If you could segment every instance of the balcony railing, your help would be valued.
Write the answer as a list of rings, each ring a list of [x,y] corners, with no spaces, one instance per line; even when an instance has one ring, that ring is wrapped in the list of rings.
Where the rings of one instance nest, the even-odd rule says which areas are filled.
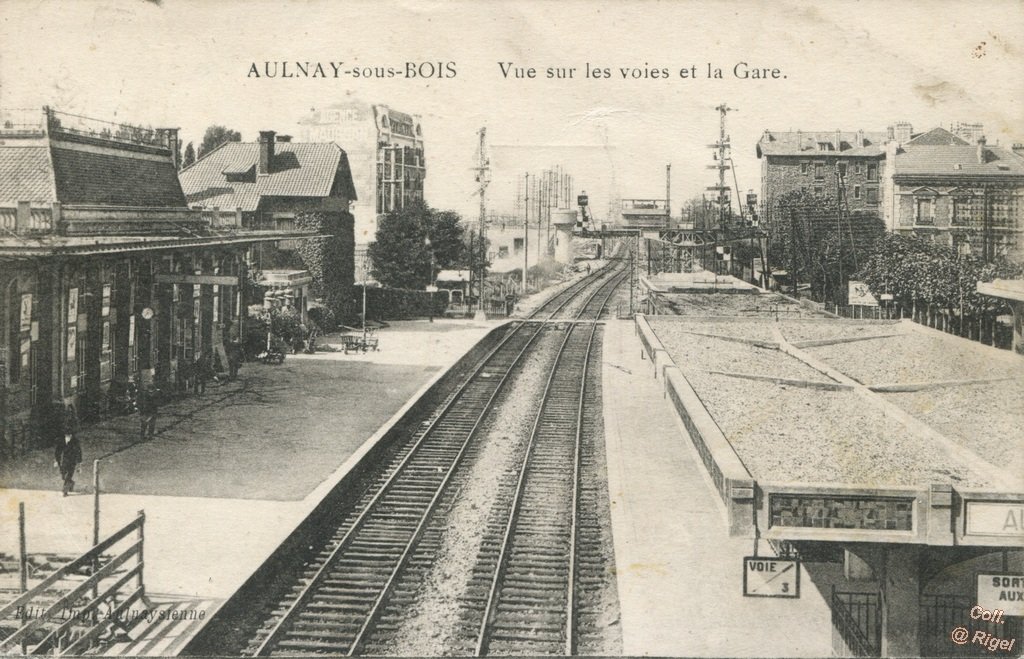
[[[43,233],[53,231],[55,215],[59,220],[60,214],[59,204],[52,207],[34,207],[24,202],[16,206],[0,207],[0,228],[3,234]]]
[[[0,135],[7,137],[23,137],[42,136],[45,131],[44,115],[37,109],[0,109]]]

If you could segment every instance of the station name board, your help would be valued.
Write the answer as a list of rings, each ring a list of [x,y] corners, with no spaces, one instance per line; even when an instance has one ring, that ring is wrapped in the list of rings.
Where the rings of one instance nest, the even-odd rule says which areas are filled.
[[[966,533],[973,535],[988,535],[1024,538],[1024,502],[988,502],[968,501],[966,505]]]

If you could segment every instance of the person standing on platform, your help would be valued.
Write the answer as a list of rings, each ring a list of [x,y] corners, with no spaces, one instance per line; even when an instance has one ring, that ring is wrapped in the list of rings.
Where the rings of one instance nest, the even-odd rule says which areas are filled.
[[[144,441],[147,438],[152,438],[155,433],[156,422],[159,404],[158,393],[154,387],[150,385],[142,388],[139,393],[138,407],[140,416],[140,440]]]
[[[212,368],[211,363],[212,357],[207,350],[203,350],[197,354],[196,360],[193,366],[193,393],[198,394],[205,394],[206,384],[212,374]]]
[[[242,346],[239,326],[237,322],[232,321],[228,331],[228,342],[226,347],[229,375],[229,380],[236,380],[242,359]]]
[[[82,453],[80,444],[72,429],[66,427],[63,441],[57,444],[55,448],[55,467],[59,468],[63,483],[62,493],[65,497],[73,490],[75,470],[82,461]]]

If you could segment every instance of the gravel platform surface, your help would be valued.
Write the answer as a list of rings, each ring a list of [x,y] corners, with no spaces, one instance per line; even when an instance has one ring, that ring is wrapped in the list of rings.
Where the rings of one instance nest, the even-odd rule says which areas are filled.
[[[815,340],[863,338],[873,336],[883,336],[905,332],[898,321],[890,321],[884,320],[868,321],[824,318],[822,319],[780,321],[780,329],[787,340],[791,342]]]
[[[681,323],[677,321],[660,321],[656,318],[651,318],[652,328],[663,343],[674,361],[689,376],[689,372],[714,370],[746,373],[785,378],[810,380],[816,382],[834,382],[830,378],[793,357],[774,349],[762,348],[726,340],[697,335],[689,332],[707,332],[708,323]],[[725,334],[726,323],[718,325]]]
[[[774,293],[658,293],[658,298],[663,301],[674,314],[684,316],[731,315],[735,316],[750,315],[774,318],[776,310],[782,317],[821,317],[820,313],[806,309],[795,302],[781,295]]]
[[[979,378],[1024,377],[1024,360],[1006,351],[1001,351],[960,338],[937,333],[923,333],[904,327],[900,336],[863,342],[838,344],[807,349],[809,353],[824,360],[849,376],[865,384],[902,383]],[[1020,389],[1017,387],[1017,399],[1020,403]]]
[[[707,371],[726,371],[827,382],[831,379],[797,359],[778,351],[688,333],[698,331],[756,336],[756,322],[741,320],[731,322],[685,321],[652,317],[650,324],[755,478],[766,480],[805,482],[835,482],[876,487],[951,482],[962,486],[983,487],[991,484],[988,476],[970,470],[903,425],[887,418],[882,410],[852,392],[814,390],[711,374]],[[853,377],[912,381],[964,377],[964,372],[978,372],[982,364],[989,364],[991,376],[1015,371],[1013,362],[994,361],[1003,367],[992,370],[993,354],[978,355],[969,345],[952,351],[943,337],[932,337],[901,328],[860,322],[833,329],[827,323],[795,322],[780,325],[801,337],[825,338],[851,332],[903,329],[907,333],[898,337],[807,349]],[[957,387],[911,395],[889,395],[907,411],[994,464],[1010,465],[1009,456],[1024,455],[1011,439],[1021,435],[1020,388],[992,387]],[[913,350],[907,354],[888,349],[890,341],[909,351],[916,348],[928,364],[923,368],[913,366]],[[984,436],[965,437],[972,429],[985,428]],[[761,325],[769,331],[776,321],[765,321]],[[941,371],[934,376],[929,366]],[[932,406],[926,401],[943,401]]]
[[[966,385],[920,392],[885,394],[886,398],[948,437],[957,441],[988,461],[1020,479],[1020,489],[1024,492],[1024,380],[986,384]]]
[[[886,417],[880,409],[868,403],[853,392],[808,390],[711,374],[695,368],[683,368],[683,372],[755,479],[788,482],[830,482],[872,487],[899,485],[924,485],[934,482],[952,482],[959,485],[981,487],[989,484],[988,478],[952,461],[925,439]]]
[[[777,341],[772,329],[776,322],[757,318],[737,318],[714,316],[696,319],[697,318],[666,316],[649,316],[647,318],[651,326],[660,337],[663,332],[675,333],[676,331],[684,333],[693,332],[704,334],[713,334],[744,339],[773,342]]]

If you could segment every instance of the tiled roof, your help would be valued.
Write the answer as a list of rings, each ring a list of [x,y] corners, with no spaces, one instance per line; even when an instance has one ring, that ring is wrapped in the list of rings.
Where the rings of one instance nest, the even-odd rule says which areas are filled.
[[[281,142],[275,143],[275,152],[270,174],[260,175],[255,174],[259,156],[259,143],[227,142],[178,174],[189,203],[226,209],[240,208],[246,212],[256,211],[262,197],[270,196],[287,197],[329,197],[337,184],[350,200],[355,198],[347,161],[342,150],[334,143],[303,143]],[[345,180],[336,182],[340,170]]]
[[[46,146],[32,146],[28,147],[18,147],[0,148],[0,205],[12,205],[19,201],[28,201],[40,204],[49,204],[56,201],[53,175]]]
[[[817,154],[833,156],[878,156],[884,154],[884,145],[888,135],[884,132],[863,132],[863,143],[858,143],[858,132],[840,131],[840,150],[835,149],[836,131],[811,132],[807,131],[777,132],[765,131],[757,145],[757,156],[813,156]],[[831,150],[821,150],[819,144],[827,144]]]
[[[990,176],[1019,177],[1024,176],[1024,161],[1005,149],[987,146],[982,147],[985,157],[985,162],[979,162],[977,145],[924,145],[907,143],[895,157],[894,176],[945,176],[952,177],[975,176]]]
[[[917,135],[907,142],[907,145],[967,145],[970,143],[945,129],[938,127],[929,131]]]
[[[184,207],[186,203],[172,162],[159,156],[138,154],[128,151],[118,153],[116,145],[94,148],[68,144],[55,138],[30,146],[12,145],[0,146],[0,204],[9,205],[19,201],[29,201],[38,204],[48,204],[58,201],[65,204],[148,207]]]
[[[116,155],[73,148],[67,148],[53,144],[52,155],[58,201],[68,204],[159,207],[185,207],[185,200],[173,163],[169,160]]]

